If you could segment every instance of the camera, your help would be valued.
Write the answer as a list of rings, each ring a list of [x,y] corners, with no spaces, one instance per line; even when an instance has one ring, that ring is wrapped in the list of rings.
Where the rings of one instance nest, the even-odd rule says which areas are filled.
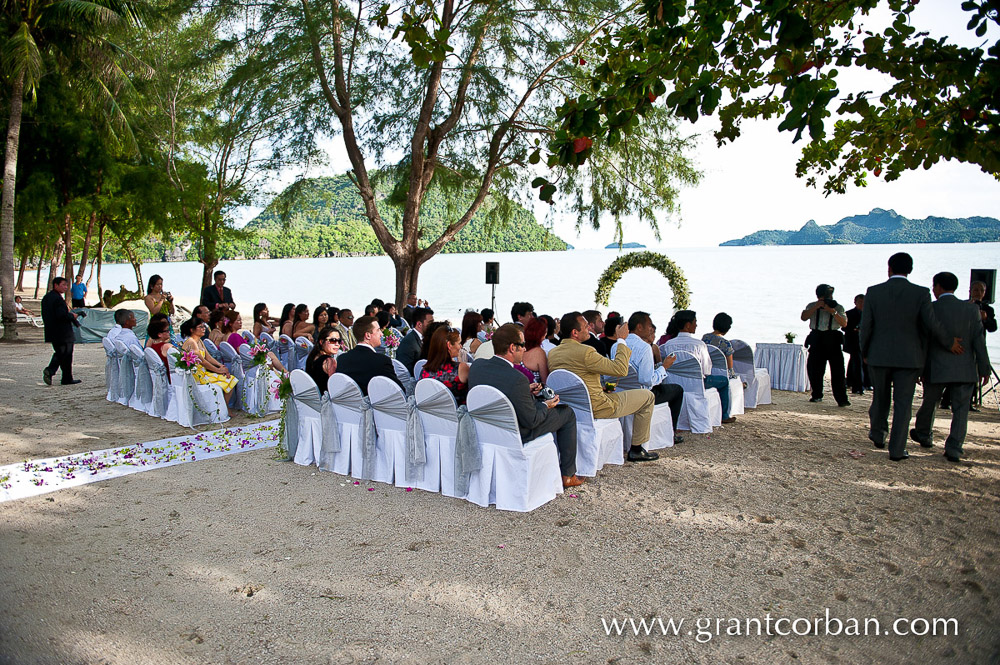
[[[827,307],[834,308],[834,309],[838,307],[837,301],[833,299],[828,297],[824,297],[823,300]]]
[[[539,392],[536,396],[539,399],[546,401],[553,399],[556,395],[554,391],[549,387],[543,386]]]

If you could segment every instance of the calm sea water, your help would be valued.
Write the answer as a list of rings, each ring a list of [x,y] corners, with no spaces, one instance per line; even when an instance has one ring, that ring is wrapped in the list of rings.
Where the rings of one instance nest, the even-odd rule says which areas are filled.
[[[785,332],[795,332],[800,343],[807,333],[807,324],[799,320],[800,311],[815,298],[814,289],[819,282],[835,285],[834,297],[849,310],[855,295],[886,278],[886,261],[891,254],[902,249],[914,256],[915,268],[910,281],[930,287],[933,274],[947,269],[960,277],[959,296],[967,298],[970,268],[1000,268],[1000,243],[975,244],[877,245],[775,247],[649,248],[670,257],[684,272],[690,285],[692,308],[699,313],[699,332],[709,332],[713,316],[723,310],[735,318],[730,337],[752,342],[783,342]],[[421,269],[418,295],[429,300],[437,318],[459,322],[465,309],[490,307],[491,286],[485,284],[485,261],[500,262],[500,282],[495,293],[499,320],[508,321],[511,303],[521,299],[533,303],[537,312],[559,316],[567,311],[592,308],[599,275],[620,253],[614,250],[576,250],[561,252],[438,255]],[[275,317],[285,302],[304,303],[312,307],[323,301],[358,312],[374,298],[394,300],[394,271],[388,257],[229,261],[222,263],[239,310],[247,320],[256,302],[266,302]],[[639,309],[650,312],[659,330],[663,330],[673,310],[668,282],[653,269],[635,269],[625,274],[612,292],[609,307],[626,315]],[[202,266],[196,263],[153,263],[142,266],[144,279],[155,273],[164,277],[166,287],[183,306],[197,304]],[[130,265],[105,265],[101,275],[104,287],[117,291],[121,283],[134,288],[134,276]],[[991,359],[1000,366],[1000,332],[988,336]],[[91,280],[91,293],[96,293],[96,281]]]

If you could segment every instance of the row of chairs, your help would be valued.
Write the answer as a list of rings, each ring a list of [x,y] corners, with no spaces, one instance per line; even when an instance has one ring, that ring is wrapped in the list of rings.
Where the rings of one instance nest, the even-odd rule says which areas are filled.
[[[483,507],[494,505],[500,510],[529,511],[553,499],[562,489],[558,458],[551,433],[522,444],[513,407],[501,392],[487,385],[471,388],[465,406],[459,408],[447,387],[432,378],[413,381],[411,395],[386,377],[373,377],[365,399],[353,379],[341,374],[332,375],[323,395],[311,377],[298,369],[290,374],[294,408],[288,409],[285,428],[290,457],[297,463],[362,479],[431,491],[466,500]],[[562,369],[551,374],[548,383],[561,395],[561,401],[574,409],[577,419],[577,475],[592,477],[607,464],[623,465],[625,451],[631,444],[631,417],[620,419],[594,419],[587,390],[579,377]],[[674,445],[669,406],[659,406],[648,449]],[[469,457],[478,461],[469,472]],[[474,430],[475,443],[468,439]]]

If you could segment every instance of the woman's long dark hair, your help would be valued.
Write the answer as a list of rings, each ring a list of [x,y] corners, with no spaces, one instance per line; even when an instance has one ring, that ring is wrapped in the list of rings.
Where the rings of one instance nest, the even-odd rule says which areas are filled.
[[[149,277],[146,292],[147,294],[151,293],[152,289],[156,282],[163,278],[158,274],[154,274]]]
[[[461,342],[463,346],[468,339],[477,338],[479,325],[483,322],[483,316],[475,311],[470,311],[465,313],[462,324],[461,335]]]
[[[322,341],[332,333],[336,332],[340,337],[340,330],[331,326],[325,326],[315,340],[318,340],[310,352],[307,358],[305,367],[306,373],[312,374],[312,369],[319,356],[324,352]],[[326,386],[320,386],[321,393],[326,391]]]
[[[262,326],[267,327],[268,325],[267,321],[262,321],[260,317],[261,312],[268,308],[265,303],[258,303],[254,306],[253,313],[253,321],[257,323],[261,323]]]
[[[278,333],[280,336],[284,323],[288,321],[295,307],[294,303],[286,303],[283,307],[280,319],[277,328]]]
[[[447,328],[449,327],[449,323],[445,321],[434,321],[424,331],[421,350],[420,359],[427,359],[429,352],[431,340],[435,332],[442,327]]]
[[[447,328],[446,326],[441,326],[435,330],[430,339],[427,361],[424,367],[428,372],[435,372],[439,371],[442,365],[447,362],[451,362],[452,358],[448,348],[448,342],[454,343],[460,341],[460,336],[457,330]]]

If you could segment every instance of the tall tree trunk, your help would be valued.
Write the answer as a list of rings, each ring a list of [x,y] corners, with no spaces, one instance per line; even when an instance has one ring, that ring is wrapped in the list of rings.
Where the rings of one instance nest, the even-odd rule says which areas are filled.
[[[145,296],[143,282],[141,272],[141,260],[134,248],[129,244],[123,242],[122,245],[128,259],[133,268],[137,282],[137,291],[141,299]]]
[[[202,249],[200,261],[203,263],[203,274],[201,288],[198,295],[206,288],[213,283],[213,272],[218,264],[217,245],[210,215],[204,212],[204,220],[201,240],[202,244]]]
[[[396,282],[396,303],[406,303],[409,293],[417,294],[417,287],[420,268],[425,261],[408,252],[404,252],[391,256],[395,268]]]
[[[63,237],[65,248],[65,266],[63,275],[72,285],[74,278],[73,237],[73,221],[71,215],[67,213],[64,220]]]
[[[98,295],[98,305],[101,307],[106,307],[101,279],[101,270],[103,261],[105,222],[101,221],[99,228],[99,235],[96,260],[97,262],[96,275]]]
[[[23,291],[23,279],[26,268],[28,255],[26,250],[21,257],[17,278],[16,291]]]
[[[90,247],[94,228],[96,223],[97,217],[96,211],[92,211],[86,236],[84,242],[81,256],[79,269],[76,275],[82,277],[88,264]],[[98,193],[100,193],[100,188],[98,188]]]
[[[48,280],[46,284],[46,294],[50,289],[53,281],[56,276],[58,276],[58,268],[62,262],[63,253],[65,246],[64,239],[60,236],[56,242],[54,250],[51,259]]]
[[[12,341],[18,338],[16,310],[14,304],[14,276],[13,272],[14,256],[14,206],[16,173],[23,100],[24,71],[14,79],[11,94],[4,171],[0,204],[0,291],[2,318],[4,329],[3,340]]]
[[[40,252],[38,262],[36,268],[36,281],[34,295],[34,299],[38,299],[40,290],[40,286],[42,270],[45,260],[45,256],[47,252],[47,246],[43,246]]]

